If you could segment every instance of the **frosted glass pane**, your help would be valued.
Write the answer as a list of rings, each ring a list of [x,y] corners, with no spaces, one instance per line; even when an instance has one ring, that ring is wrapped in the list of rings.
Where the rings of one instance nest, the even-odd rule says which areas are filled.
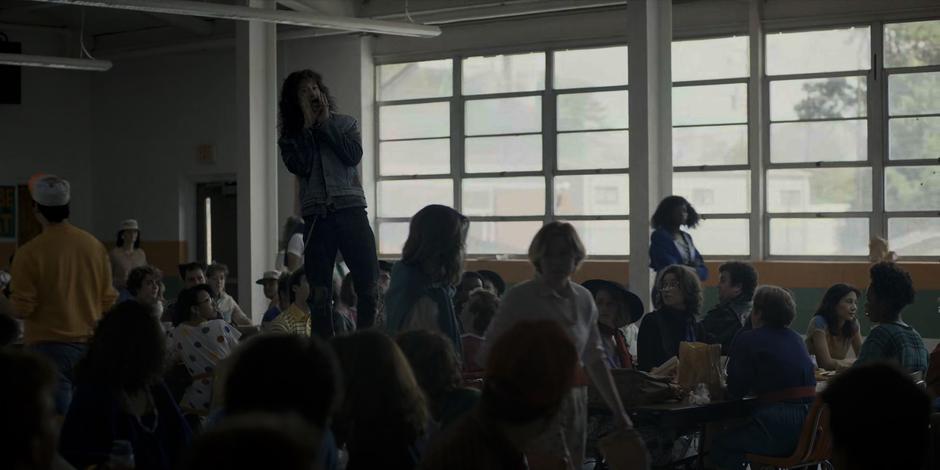
[[[865,70],[869,69],[871,61],[870,38],[870,30],[868,26],[816,31],[809,31],[786,33],[767,33],[766,38],[766,69],[768,75],[772,75]]]
[[[885,205],[887,211],[929,211],[940,210],[940,170],[940,165],[923,166],[885,167]]]
[[[554,179],[555,196],[554,201],[556,215],[629,215],[629,174],[614,174],[612,175],[573,175],[559,176]]]
[[[673,125],[693,125],[741,123],[747,123],[747,84],[734,84],[673,87],[672,100]]]
[[[526,254],[531,241],[543,223],[539,221],[519,221],[497,222],[473,221],[470,224],[467,242],[467,253],[472,254],[490,254],[494,255],[511,254]]]
[[[557,151],[558,169],[563,170],[592,169],[624,169],[629,167],[629,131],[599,131],[595,132],[581,132],[557,134]]]
[[[835,77],[819,79],[775,81],[770,82],[771,121],[794,120],[809,120],[864,117],[867,111],[867,83],[865,77]]]
[[[379,250],[380,254],[396,255],[400,254],[404,244],[407,239],[409,228],[409,223],[405,222],[380,222],[378,238]]]
[[[587,256],[626,256],[629,252],[629,220],[600,220],[598,221],[570,221],[578,233],[587,251]]]
[[[737,171],[723,171],[679,172],[673,173],[673,194],[685,197],[699,214],[732,213],[746,213],[750,211],[750,170],[739,170]]]
[[[940,113],[940,72],[926,72],[896,75],[889,75],[888,94],[889,112],[891,116],[900,115],[933,114]]]
[[[474,100],[465,102],[465,113],[466,119],[465,126],[467,135],[486,135],[520,133],[541,132],[541,97],[528,97]]]
[[[449,102],[419,104],[380,106],[379,113],[380,140],[417,138],[446,137],[450,135]]]
[[[628,57],[627,46],[615,46],[611,47],[558,51],[554,53],[554,89],[627,85],[628,81]]]
[[[911,67],[931,65],[940,65],[940,21],[924,21],[888,24],[884,25],[884,55],[885,67]]]
[[[628,91],[610,91],[606,92],[598,92],[557,95],[557,131],[569,131],[599,129],[625,129],[629,126],[628,111]]]
[[[545,71],[545,52],[523,54],[469,57],[463,60],[462,67],[462,86],[463,94],[468,95],[495,93],[534,91],[544,89]]]
[[[869,222],[867,218],[855,218],[839,219],[816,218],[812,219],[770,219],[770,255],[843,256],[864,256],[868,254]]]
[[[470,216],[513,216],[542,215],[545,211],[545,179],[541,177],[505,177],[503,178],[467,178],[462,180],[462,206],[464,214]]]
[[[465,169],[469,173],[537,171],[542,169],[542,135],[524,135],[523,136],[489,137],[467,138],[465,142]]]
[[[698,227],[690,231],[697,249],[705,256],[727,255],[738,256],[746,256],[750,253],[749,238],[749,219],[706,219],[701,221]]]
[[[914,159],[940,159],[940,117],[933,116],[930,117],[894,118],[889,120],[889,158],[893,160]]]
[[[453,207],[453,181],[449,179],[429,179],[427,180],[408,180],[380,181],[377,185],[378,216],[383,217],[411,217],[419,210],[429,204],[439,204]]]
[[[867,124],[866,120],[846,120],[844,121],[825,121],[774,123],[770,124],[770,145],[771,161],[777,163],[813,162],[822,161],[863,161],[868,159]]]
[[[940,255],[940,218],[936,217],[925,218],[888,218],[888,236],[890,249],[900,256],[935,256]]]
[[[382,65],[377,66],[377,100],[383,101],[427,98],[448,97],[453,95],[453,80],[452,59],[443,59],[428,61]]]
[[[672,78],[673,82],[746,77],[749,76],[749,49],[747,36],[680,41],[673,41],[672,46]]]
[[[731,126],[701,127],[687,127],[673,128],[673,166],[726,165],[746,164],[748,160],[747,125],[733,125]]]
[[[433,139],[431,140],[418,140],[381,142],[379,148],[379,167],[381,176],[409,175],[446,174],[450,172],[450,139]]]
[[[800,169],[768,170],[767,175],[767,207],[769,212],[780,213],[806,212],[810,213],[833,212],[863,212],[872,210],[872,168],[816,168],[814,169]]]

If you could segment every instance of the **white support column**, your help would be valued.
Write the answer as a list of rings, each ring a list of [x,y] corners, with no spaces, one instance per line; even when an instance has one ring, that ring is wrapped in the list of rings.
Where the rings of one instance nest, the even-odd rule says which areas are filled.
[[[264,270],[273,269],[278,237],[277,172],[279,163],[276,145],[277,79],[276,25],[252,21],[236,23],[236,93],[238,132],[237,200],[238,264],[238,289],[240,307],[256,322],[261,321],[258,317],[266,306],[262,291],[253,282]],[[245,5],[257,8],[275,8],[274,0],[245,0]]]
[[[660,200],[672,191],[672,165],[671,68],[672,2],[660,0],[635,0],[628,3],[627,11],[628,19],[629,70],[630,162],[630,250],[629,279],[631,290],[641,297],[648,309],[652,308],[650,301],[651,285],[649,266],[650,218]]]
[[[765,144],[764,123],[769,122],[769,108],[765,100],[763,73],[764,57],[764,35],[761,21],[763,0],[751,0],[749,7],[749,53],[750,57],[748,95],[748,159],[751,168],[750,221],[750,260],[755,261],[763,260],[768,251],[765,243],[765,216],[764,207],[765,169],[769,163],[768,148]]]

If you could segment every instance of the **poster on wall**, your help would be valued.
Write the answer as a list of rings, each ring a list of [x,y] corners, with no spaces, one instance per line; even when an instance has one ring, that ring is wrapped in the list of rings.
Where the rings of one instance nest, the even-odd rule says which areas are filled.
[[[15,240],[16,236],[16,186],[0,186],[0,240],[4,239]]]

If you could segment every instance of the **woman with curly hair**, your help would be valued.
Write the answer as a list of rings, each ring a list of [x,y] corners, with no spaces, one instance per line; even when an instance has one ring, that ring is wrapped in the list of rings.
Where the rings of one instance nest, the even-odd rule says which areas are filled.
[[[135,458],[136,469],[168,470],[174,468],[191,439],[191,432],[173,398],[161,379],[165,357],[165,340],[162,328],[148,307],[135,302],[126,302],[117,305],[99,321],[86,355],[77,367],[75,394],[62,428],[60,446],[63,455],[74,467],[83,468],[107,463],[113,442],[121,440],[130,442]]]
[[[876,325],[870,332],[862,346],[855,364],[862,364],[881,361],[894,362],[910,372],[926,372],[928,365],[928,353],[921,335],[912,327],[902,320],[901,313],[904,308],[914,302],[915,292],[910,274],[892,262],[880,262],[870,268],[870,284],[866,291],[866,314]]]
[[[392,339],[377,330],[367,330],[346,336],[336,336],[331,341],[343,373],[346,393],[335,419],[334,431],[339,445],[345,443],[349,456],[347,470],[386,468],[407,470],[415,467],[420,458],[417,444],[424,435],[430,417],[425,398],[405,357]]]
[[[840,370],[850,367],[855,360],[846,357],[850,348],[858,355],[862,342],[859,325],[856,315],[858,308],[858,302],[861,292],[854,287],[846,284],[837,283],[827,290],[817,310],[808,327],[806,335],[806,343],[809,353],[815,356],[819,368],[829,370]]]
[[[461,331],[454,304],[455,286],[461,281],[469,220],[454,209],[441,205],[429,205],[417,212],[411,219],[408,237],[403,248],[401,261],[394,265],[389,288],[385,301],[387,331],[392,334],[407,330],[423,329],[441,332],[451,340],[459,356],[462,358]]]
[[[680,196],[668,196],[661,201],[651,219],[651,224],[654,229],[651,235],[649,254],[650,258],[650,268],[658,273],[665,268],[672,265],[679,265],[686,266],[694,270],[701,281],[708,280],[708,270],[701,255],[694,245],[691,235],[681,229],[681,227],[694,228],[699,224],[700,216],[686,199]]]
[[[366,211],[367,203],[357,166],[361,161],[363,153],[359,123],[351,116],[338,113],[335,100],[324,83],[321,75],[311,70],[292,72],[284,81],[279,102],[280,122],[279,146],[282,160],[288,170],[299,179],[301,210],[305,226],[303,264],[312,290],[313,330],[326,338],[333,335],[332,278],[337,252],[341,253],[353,276],[358,302],[357,328],[367,328],[373,326],[376,309],[378,266],[376,244]]]
[[[680,341],[695,342],[704,336],[701,327],[696,321],[702,302],[702,287],[696,274],[687,266],[671,265],[658,273],[654,289],[653,303],[655,310],[644,317],[640,326],[637,341],[637,354],[638,370],[648,372],[678,354]]]

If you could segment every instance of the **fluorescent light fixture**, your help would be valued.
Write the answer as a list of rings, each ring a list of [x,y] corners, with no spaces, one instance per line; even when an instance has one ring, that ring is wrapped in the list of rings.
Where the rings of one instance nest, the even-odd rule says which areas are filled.
[[[305,12],[253,8],[245,6],[211,3],[183,0],[33,0],[37,2],[130,10],[152,13],[247,21],[254,21],[307,27],[414,37],[435,37],[441,34],[440,27],[409,23],[345,17],[328,16]]]
[[[27,67],[35,67],[91,71],[108,71],[112,66],[112,62],[107,60],[98,60],[32,55],[0,53],[0,64]]]

